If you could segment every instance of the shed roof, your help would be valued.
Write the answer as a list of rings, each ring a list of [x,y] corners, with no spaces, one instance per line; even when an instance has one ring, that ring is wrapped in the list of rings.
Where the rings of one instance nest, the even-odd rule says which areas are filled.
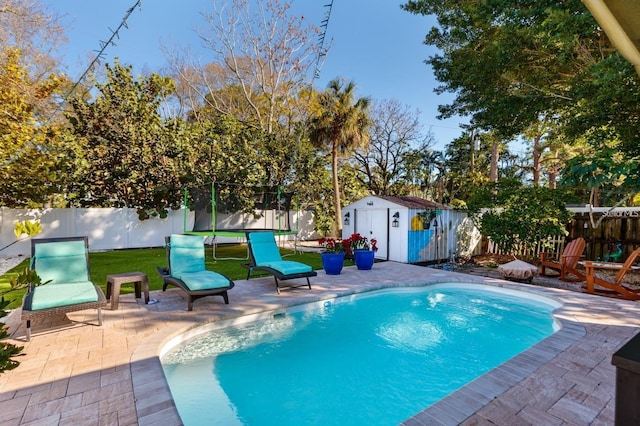
[[[448,210],[449,207],[435,202],[418,197],[404,196],[385,196],[379,195],[377,197],[402,206],[413,209],[435,209]]]

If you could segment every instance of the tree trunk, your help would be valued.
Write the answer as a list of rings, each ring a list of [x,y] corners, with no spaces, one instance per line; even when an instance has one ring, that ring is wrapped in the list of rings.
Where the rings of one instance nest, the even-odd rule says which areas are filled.
[[[534,138],[533,151],[533,186],[539,186],[540,176],[540,159],[541,155],[540,142],[540,136],[538,135]]]
[[[475,130],[473,130],[471,135],[470,148],[470,174],[473,174],[475,170],[475,140],[476,136],[475,134]]]
[[[548,180],[550,189],[557,189],[557,178],[559,170],[557,165],[559,156],[558,155],[558,151],[554,149],[552,152],[553,154],[553,162],[548,168],[547,166],[548,172]]]
[[[599,188],[593,188],[592,190],[592,194],[591,203],[593,207],[599,207],[600,205],[600,192]]]
[[[335,232],[337,237],[341,237],[342,233],[342,219],[339,182],[338,177],[338,142],[334,140],[332,150],[332,172],[334,195],[335,222]]]
[[[549,182],[549,188],[552,189],[557,189],[557,175],[554,171],[550,171],[548,176]]]
[[[498,182],[498,171],[499,149],[499,142],[495,140],[492,144],[491,160],[490,171],[490,182]]]

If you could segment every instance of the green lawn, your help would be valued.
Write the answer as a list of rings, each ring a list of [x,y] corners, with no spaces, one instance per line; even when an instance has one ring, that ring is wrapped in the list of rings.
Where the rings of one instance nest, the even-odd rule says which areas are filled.
[[[164,248],[117,250],[90,253],[90,270],[92,281],[106,291],[106,276],[110,274],[138,271],[145,273],[149,278],[149,290],[157,290],[162,288],[162,282],[156,271],[156,266],[167,266],[166,253]],[[221,273],[235,280],[246,279],[247,270],[240,265],[246,260],[213,260],[211,247],[206,247],[206,268]],[[322,269],[321,256],[317,253],[292,254],[292,251],[283,249],[281,252],[286,260],[295,260],[309,265],[316,269]],[[216,250],[216,258],[230,257],[243,258],[247,256],[247,246],[243,245],[232,245],[218,246]],[[28,266],[30,260],[27,258],[19,265],[0,277],[0,292],[10,288],[9,279]],[[19,291],[8,294],[7,299],[15,299],[9,307],[10,309],[20,305],[24,291]],[[121,294],[133,292],[133,285],[124,285],[121,290]],[[252,277],[265,276],[269,274],[253,272]],[[345,261],[345,266],[352,265],[353,261]]]

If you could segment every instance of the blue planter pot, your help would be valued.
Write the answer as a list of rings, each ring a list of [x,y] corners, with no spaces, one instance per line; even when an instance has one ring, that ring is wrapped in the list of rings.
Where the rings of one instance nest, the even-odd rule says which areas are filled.
[[[339,275],[343,267],[344,259],[345,255],[344,251],[339,253],[322,253],[322,263],[324,270],[327,275]]]
[[[370,270],[374,264],[375,256],[375,252],[372,250],[355,250],[354,252],[355,262],[357,269],[362,270]]]

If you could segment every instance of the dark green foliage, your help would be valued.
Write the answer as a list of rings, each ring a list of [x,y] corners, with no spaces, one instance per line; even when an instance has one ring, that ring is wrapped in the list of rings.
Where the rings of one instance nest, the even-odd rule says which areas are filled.
[[[564,170],[561,183],[570,188],[580,188],[591,192],[590,203],[596,205],[611,205],[628,202],[640,189],[640,163],[637,157],[627,157],[619,151],[611,148],[605,148],[588,154],[580,154],[569,161]],[[593,200],[597,190],[599,200]]]
[[[180,120],[164,121],[160,114],[160,105],[175,88],[172,79],[153,74],[135,79],[131,73],[131,66],[126,67],[116,62],[114,66],[106,65],[106,83],[96,83],[97,95],[92,101],[77,97],[70,102],[73,110],[68,116],[78,148],[74,183],[70,192],[76,195],[75,203],[85,206],[107,206],[136,208],[141,220],[153,215],[166,216],[168,208],[177,209],[182,201],[180,173],[175,157],[179,156],[185,133],[184,124]]]
[[[631,64],[618,54],[612,54],[593,64],[585,73],[578,75],[572,83],[573,91],[572,97],[579,101],[570,104],[565,129],[569,137],[577,138],[584,137],[597,150],[611,143],[616,141],[616,149],[625,153],[630,157],[640,157],[640,147],[637,142],[640,137],[640,101],[640,78]]]
[[[426,62],[432,66],[436,77],[442,84],[437,91],[456,93],[456,98],[452,104],[439,106],[441,116],[472,115],[474,124],[483,129],[492,130],[505,137],[519,134],[546,114],[550,115],[574,103],[572,83],[578,83],[577,76],[586,71],[602,52],[603,44],[607,42],[596,22],[580,0],[550,1],[527,0],[516,3],[495,1],[420,0],[407,2],[403,7],[412,13],[433,14],[437,17],[439,26],[430,29],[424,43],[438,47],[444,53],[433,55]]]
[[[566,226],[572,218],[572,213],[565,208],[565,204],[570,200],[570,196],[560,191],[537,187],[523,187],[519,182],[511,181],[502,181],[497,183],[484,186],[476,190],[468,201],[469,214],[473,217],[476,224],[480,229],[483,235],[489,237],[504,251],[511,252],[517,247],[528,248],[534,248],[536,244],[549,237],[566,235]]]
[[[16,368],[20,363],[12,358],[22,353],[23,347],[1,341],[9,337],[6,327],[0,323],[0,374],[4,371]],[[33,278],[33,276],[29,274],[25,275],[24,271],[19,280],[12,280],[10,290],[0,291],[0,319],[5,317],[9,314],[5,309],[15,301],[13,300],[5,300],[5,295],[16,290],[20,290],[24,288],[26,284],[23,284],[24,279]]]
[[[10,284],[9,288],[4,290],[0,290],[0,319],[8,315],[6,308],[11,307],[15,307],[19,304],[18,296],[21,296],[26,289],[34,286],[47,284],[42,282],[41,279],[34,270],[31,269],[23,263],[12,269],[12,271],[18,271],[9,275],[8,280]],[[12,358],[22,353],[23,347],[7,343],[1,341],[9,337],[5,327],[0,324],[0,373],[6,370],[15,368],[20,364]],[[5,295],[14,291],[17,299],[5,300]],[[0,284],[0,289],[7,287]]]
[[[36,286],[47,284],[49,281],[43,283],[41,279],[35,271],[29,267],[25,267],[15,276],[10,278],[10,282],[12,290],[17,290],[25,288],[30,288]]]
[[[436,16],[438,23],[426,35],[425,44],[437,47],[440,51],[426,60],[441,84],[436,93],[450,92],[455,95],[454,102],[438,106],[442,117],[471,116],[471,125],[505,139],[528,133],[543,123],[546,130],[538,132],[544,143],[572,145],[575,149],[569,156],[583,151],[585,160],[597,167],[608,168],[606,156],[588,154],[610,148],[622,154],[628,164],[637,163],[640,156],[638,140],[640,136],[640,79],[633,67],[617,51],[581,0],[525,0],[516,2],[461,0],[409,0],[402,7],[411,13]],[[624,185],[617,184],[600,188],[609,192],[610,200],[616,201],[614,194],[624,197],[625,190],[618,191],[623,185],[627,191],[640,191],[637,181],[631,180]],[[577,167],[575,160],[566,171],[575,179],[589,180],[594,177],[588,169]],[[562,159],[559,149],[546,145],[552,154],[551,159]],[[563,164],[553,164],[554,174],[560,172]],[[575,174],[582,171],[588,174],[582,177]]]
[[[20,363],[12,358],[20,354],[24,347],[11,344],[1,341],[9,337],[5,327],[0,328],[0,374],[6,370],[10,370],[18,366]],[[0,304],[0,318],[6,315],[4,308],[8,302],[2,301]]]

